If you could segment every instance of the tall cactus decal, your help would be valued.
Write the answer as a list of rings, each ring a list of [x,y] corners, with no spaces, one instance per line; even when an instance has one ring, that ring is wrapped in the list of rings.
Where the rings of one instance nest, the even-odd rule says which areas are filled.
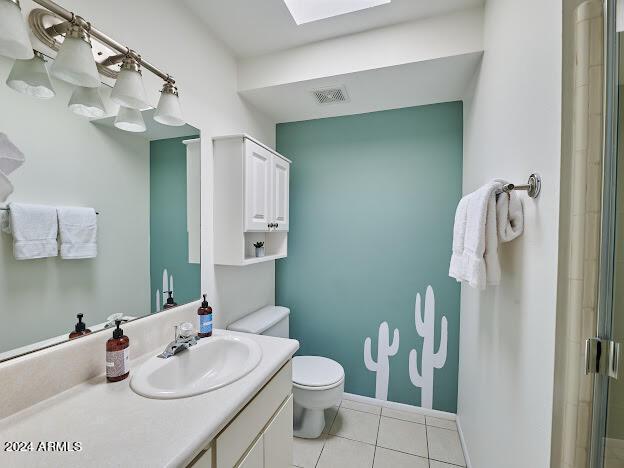
[[[434,369],[440,369],[445,365],[447,354],[448,326],[447,320],[444,315],[441,320],[441,336],[438,351],[434,353],[435,321],[435,302],[433,289],[429,285],[426,290],[424,311],[421,315],[421,296],[417,293],[415,307],[415,321],[416,329],[419,335],[424,338],[421,361],[421,373],[418,372],[417,359],[417,350],[411,349],[409,356],[409,373],[410,379],[413,385],[422,389],[421,396],[421,407],[431,409],[433,402],[433,391]]]
[[[382,400],[387,400],[389,377],[389,357],[397,354],[399,347],[399,333],[398,329],[394,329],[392,343],[389,342],[389,328],[387,322],[382,322],[379,327],[378,338],[377,363],[373,360],[371,350],[371,337],[366,337],[364,345],[364,360],[366,368],[371,371],[376,372],[376,389],[375,398]]]

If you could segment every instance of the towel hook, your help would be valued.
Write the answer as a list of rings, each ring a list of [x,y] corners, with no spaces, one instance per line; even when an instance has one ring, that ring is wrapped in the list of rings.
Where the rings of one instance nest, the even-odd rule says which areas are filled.
[[[541,177],[536,173],[532,173],[529,177],[527,184],[520,185],[516,185],[512,183],[505,184],[502,189],[503,193],[508,193],[514,190],[522,190],[527,191],[528,196],[532,198],[537,198],[541,191]]]

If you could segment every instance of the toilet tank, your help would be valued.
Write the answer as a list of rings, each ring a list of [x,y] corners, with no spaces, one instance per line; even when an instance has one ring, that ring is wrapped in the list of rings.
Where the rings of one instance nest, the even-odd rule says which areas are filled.
[[[247,315],[241,319],[229,325],[226,329],[234,331],[287,338],[289,337],[289,315],[290,311],[288,308],[279,306],[266,306]]]

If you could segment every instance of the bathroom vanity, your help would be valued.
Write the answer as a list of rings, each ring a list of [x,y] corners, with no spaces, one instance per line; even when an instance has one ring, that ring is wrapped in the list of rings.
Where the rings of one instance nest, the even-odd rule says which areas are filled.
[[[47,357],[45,351],[11,361],[11,367],[0,368],[0,376],[11,381],[33,374],[32,383],[36,385],[47,381],[47,386],[61,391],[40,401],[21,401],[12,403],[25,407],[0,420],[0,439],[6,443],[31,443],[32,450],[0,452],[0,466],[123,466],[231,468],[290,467],[292,462],[292,400],[291,359],[300,344],[294,340],[216,330],[215,336],[242,336],[258,344],[262,356],[257,366],[242,378],[220,388],[191,397],[171,399],[156,399],[143,397],[131,390],[130,379],[108,384],[102,374],[62,391],[62,374],[55,378],[48,366],[55,367],[66,351],[88,354],[89,348],[98,349],[104,336],[97,334],[82,339],[78,342],[52,347]],[[158,331],[167,326],[160,315],[125,325],[126,333],[150,349],[131,361],[131,376],[163,349],[165,342],[160,334],[160,343],[150,341],[148,324],[158,323]],[[193,316],[193,307],[189,305],[176,312],[175,321]],[[44,390],[38,387],[24,392],[22,399],[28,397]],[[48,442],[49,450],[36,450],[39,442]],[[169,358],[174,365],[182,354]]]

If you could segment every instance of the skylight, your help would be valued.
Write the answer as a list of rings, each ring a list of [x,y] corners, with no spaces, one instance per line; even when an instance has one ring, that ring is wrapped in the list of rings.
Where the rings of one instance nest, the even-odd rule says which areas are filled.
[[[390,3],[392,0],[284,0],[284,1],[296,23],[298,25],[333,17]]]

